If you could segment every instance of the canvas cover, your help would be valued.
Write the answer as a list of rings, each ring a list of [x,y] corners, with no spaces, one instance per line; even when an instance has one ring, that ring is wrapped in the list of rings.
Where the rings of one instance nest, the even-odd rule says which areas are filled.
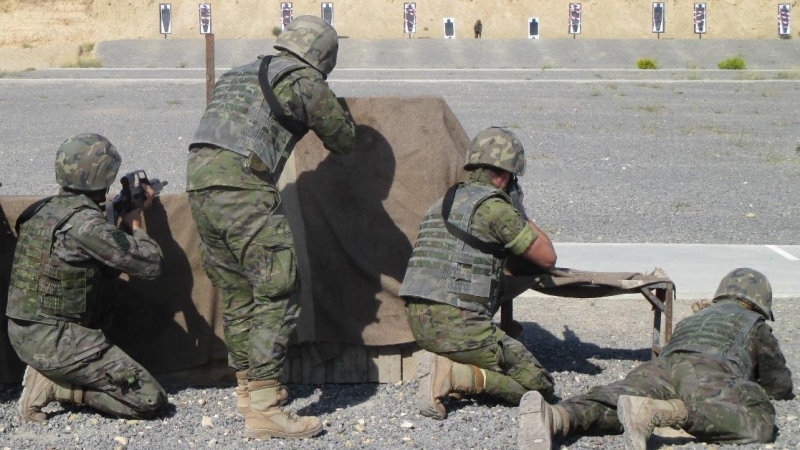
[[[295,341],[307,349],[336,349],[338,344],[361,344],[369,346],[387,346],[412,342],[401,299],[397,295],[424,212],[453,184],[467,177],[462,169],[469,138],[447,104],[440,98],[357,98],[344,100],[357,124],[357,150],[343,157],[329,154],[312,132],[298,144],[280,179],[284,212],[292,223],[298,254],[303,309]],[[145,214],[146,231],[161,245],[165,260],[163,275],[154,281],[120,279],[120,298],[110,338],[166,384],[193,385],[229,384],[233,375],[225,368],[227,355],[223,339],[220,299],[201,267],[197,234],[185,194],[163,195]],[[552,273],[511,277],[508,288],[509,297],[530,288],[550,294],[574,297],[596,297],[637,291],[642,287],[669,280],[662,274],[600,273],[558,269]],[[0,196],[0,207],[7,220],[0,220],[0,311],[4,312],[15,237],[11,229],[21,211],[41,197]],[[0,383],[20,382],[23,369],[8,341],[6,317],[0,317]],[[329,350],[317,350],[322,359],[331,354]]]
[[[357,124],[357,147],[351,155],[337,156],[328,153],[312,132],[298,144],[280,182],[284,210],[294,229],[298,253],[303,311],[298,327],[297,342],[326,342],[383,346],[411,342],[401,299],[397,295],[424,211],[452,185],[465,177],[461,168],[469,138],[447,104],[440,98],[357,98],[344,100]],[[147,231],[162,247],[165,259],[164,272],[157,281],[121,280],[121,297],[110,336],[115,343],[159,377],[189,384],[212,384],[231,375],[225,371],[194,371],[190,369],[226,360],[219,297],[200,266],[199,241],[185,194],[168,194],[144,214]],[[0,322],[0,382],[19,382],[23,368],[8,341],[4,316]],[[0,309],[5,308],[14,237],[8,226],[0,231]],[[0,196],[0,204],[12,227],[21,211],[40,197]]]

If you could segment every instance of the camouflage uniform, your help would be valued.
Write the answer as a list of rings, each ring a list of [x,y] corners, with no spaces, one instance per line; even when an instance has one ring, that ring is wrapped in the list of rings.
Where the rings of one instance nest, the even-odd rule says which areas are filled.
[[[437,244],[423,244],[425,236],[438,240],[447,241],[437,253],[448,259],[455,250],[455,238],[449,236],[443,225],[440,200],[431,207],[424,220],[400,293],[406,301],[406,311],[410,327],[417,343],[424,349],[459,363],[477,366],[485,370],[485,392],[497,396],[510,403],[517,404],[524,393],[530,390],[537,390],[549,395],[553,393],[553,379],[532,354],[519,342],[505,334],[491,319],[498,308],[496,301],[502,281],[503,260],[495,261],[484,270],[499,270],[484,298],[466,292],[479,278],[474,274],[469,276],[472,282],[466,280],[460,294],[456,295],[458,304],[448,303],[440,289],[425,282],[425,278],[436,279],[440,276],[424,272],[429,264],[422,259],[428,250],[428,245],[435,247]],[[506,194],[495,194],[478,204],[469,218],[469,233],[486,242],[501,244],[510,252],[517,255],[524,253],[538,237],[519,211],[511,205],[511,200]],[[500,192],[491,183],[491,175],[482,169],[476,169],[471,173],[469,182],[457,191],[454,205],[458,204],[462,191],[478,186],[489,191]],[[450,220],[457,218],[455,206]]]
[[[142,230],[135,230],[131,236],[108,223],[97,205],[84,195],[62,195],[52,199],[21,227],[12,269],[7,310],[10,340],[21,360],[54,382],[83,390],[82,402],[99,411],[119,417],[134,418],[150,417],[167,403],[167,395],[150,373],[107,339],[101,327],[109,323],[114,304],[116,278],[120,272],[145,279],[152,279],[160,275],[162,260],[159,246]]]
[[[660,357],[636,367],[624,380],[592,389],[586,394],[573,397],[559,404],[569,416],[572,432],[602,434],[623,433],[623,428],[617,413],[618,398],[623,395],[651,398],[657,400],[683,400],[687,413],[681,428],[701,440],[736,443],[767,442],[772,441],[775,411],[769,399],[786,399],[792,397],[792,378],[777,340],[764,320],[773,317],[769,308],[760,310],[756,301],[755,312],[743,307],[741,300],[754,298],[746,279],[749,269],[737,269],[727,278],[734,281],[726,287],[723,281],[712,305],[681,321]]]
[[[301,123],[300,130],[290,131],[278,122],[263,97],[258,81],[259,60],[231,70],[220,78],[191,145],[187,168],[187,188],[192,213],[202,240],[201,251],[204,270],[223,296],[224,328],[230,367],[238,372],[247,371],[251,380],[271,380],[280,378],[289,339],[300,311],[296,259],[292,234],[287,220],[280,210],[280,196],[276,186],[280,171],[296,143],[308,129],[313,130],[328,151],[343,155],[353,149],[355,141],[355,126],[348,112],[342,107],[324,79],[336,63],[336,49],[326,50],[309,41],[286,44],[281,52],[270,61],[268,79],[283,112]],[[303,59],[296,55],[298,45],[308,50]],[[293,34],[293,38],[303,40],[305,35]]]

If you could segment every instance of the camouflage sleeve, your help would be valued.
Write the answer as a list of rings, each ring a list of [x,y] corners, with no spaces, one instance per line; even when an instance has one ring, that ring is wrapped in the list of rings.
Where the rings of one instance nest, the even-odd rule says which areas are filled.
[[[113,268],[135,277],[146,279],[154,279],[160,275],[162,267],[162,257],[161,250],[157,243],[142,230],[135,230],[131,236],[105,221],[102,215],[92,215],[79,218],[68,232],[71,238],[75,240],[80,248],[96,259]]]
[[[538,237],[537,233],[528,224],[519,211],[502,199],[496,198],[490,198],[479,205],[474,214],[471,227],[478,234],[485,234],[502,244],[511,252],[518,255],[524,253]]]
[[[292,98],[286,103],[294,116],[306,123],[322,142],[326,149],[338,155],[349,153],[355,148],[356,138],[356,126],[349,112],[343,108],[336,96],[326,82],[315,72],[315,76],[286,77],[292,81]],[[275,94],[280,97],[279,91],[281,87],[279,82]],[[299,76],[304,71],[298,71]]]
[[[755,355],[756,368],[755,373],[756,380],[765,390],[771,398],[781,400],[791,398],[793,394],[793,384],[791,370],[787,367],[785,358],[780,349],[777,338],[773,334],[770,326],[762,322],[755,329],[749,342],[751,349],[751,355]]]

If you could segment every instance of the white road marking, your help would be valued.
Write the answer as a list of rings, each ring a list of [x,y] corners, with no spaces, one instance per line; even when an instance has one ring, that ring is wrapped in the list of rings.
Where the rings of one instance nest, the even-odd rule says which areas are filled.
[[[792,261],[796,261],[800,260],[800,258],[798,258],[789,253],[774,245],[767,245],[764,247],[766,247],[772,250],[787,259]]]

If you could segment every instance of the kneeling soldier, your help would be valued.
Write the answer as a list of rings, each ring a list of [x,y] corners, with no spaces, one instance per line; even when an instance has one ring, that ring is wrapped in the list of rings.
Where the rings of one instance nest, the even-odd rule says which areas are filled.
[[[162,258],[159,246],[141,227],[141,210],[137,209],[126,214],[121,222],[131,234],[107,222],[100,207],[105,200],[108,189],[115,181],[122,157],[106,138],[96,134],[82,134],[66,140],[57,151],[55,165],[56,179],[61,188],[60,195],[41,200],[22,213],[17,223],[19,235],[13,262],[6,314],[9,318],[8,331],[11,343],[21,360],[27,364],[19,407],[22,418],[28,421],[44,421],[48,417],[40,410],[52,401],[85,405],[104,413],[123,418],[150,418],[166,405],[167,395],[150,373],[107,339],[102,329],[108,322],[114,306],[114,283],[121,272],[144,279],[155,279],[161,272]],[[152,203],[153,190],[144,186],[147,197],[145,209]]]

